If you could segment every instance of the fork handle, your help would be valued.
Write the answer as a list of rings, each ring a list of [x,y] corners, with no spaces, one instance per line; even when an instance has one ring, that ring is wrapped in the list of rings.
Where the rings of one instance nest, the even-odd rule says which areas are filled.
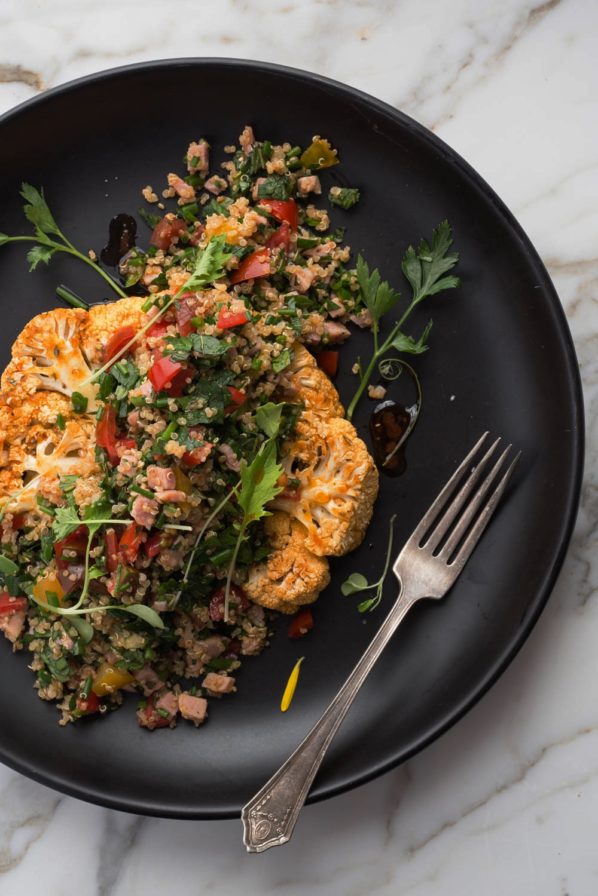
[[[401,589],[398,598],[377,633],[336,696],[305,738],[294,752],[256,795],[244,807],[241,814],[244,831],[244,841],[248,852],[261,852],[269,848],[288,842],[316,774],[331,742],[367,676],[406,614],[415,602]]]

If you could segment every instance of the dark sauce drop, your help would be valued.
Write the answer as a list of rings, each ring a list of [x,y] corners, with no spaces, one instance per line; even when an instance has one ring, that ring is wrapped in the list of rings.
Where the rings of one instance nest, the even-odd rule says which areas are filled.
[[[108,244],[102,250],[100,254],[101,261],[108,266],[116,267],[120,261],[135,245],[137,230],[137,223],[133,217],[125,213],[121,213],[112,218],[109,225],[109,237]]]
[[[373,445],[375,461],[380,470],[390,476],[399,476],[406,470],[405,449],[405,442],[401,443],[412,422],[412,414],[400,404],[391,400],[386,400],[379,404],[372,413],[369,424]]]

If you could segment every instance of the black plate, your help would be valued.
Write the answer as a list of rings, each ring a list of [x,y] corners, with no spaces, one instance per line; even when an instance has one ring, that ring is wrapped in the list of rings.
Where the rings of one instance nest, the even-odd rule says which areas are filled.
[[[463,160],[431,133],[391,107],[346,86],[302,72],[254,62],[207,59],[152,63],[101,73],[54,90],[6,114],[0,121],[0,231],[25,232],[18,192],[22,180],[42,186],[65,232],[81,247],[102,248],[112,214],[139,209],[141,187],[164,184],[166,171],[179,170],[189,140],[203,135],[220,151],[250,121],[259,137],[305,145],[314,134],[327,135],[340,150],[342,165],[323,175],[324,183],[356,184],[362,188],[362,203],[349,213],[338,211],[333,220],[348,227],[347,241],[394,282],[399,282],[403,249],[448,216],[461,257],[462,289],[433,299],[413,323],[415,333],[433,316],[432,349],[416,361],[425,389],[424,414],[408,446],[408,471],[401,479],[384,481],[368,539],[356,554],[333,563],[333,583],[315,607],[316,629],[301,643],[288,641],[283,620],[268,652],[244,663],[235,698],[212,703],[209,723],[199,731],[183,723],[174,731],[145,732],[137,727],[133,704],[103,720],[59,728],[55,708],[36,699],[26,658],[0,644],[0,759],[15,769],[67,793],[119,809],[163,816],[209,818],[233,816],[295,747],[339,687],[382,619],[384,608],[365,618],[356,612],[357,598],[342,598],[338,585],[355,569],[375,576],[381,568],[389,514],[398,512],[396,545],[403,543],[451,470],[482,431],[489,429],[524,450],[523,460],[510,494],[450,596],[442,603],[424,603],[413,611],[371,675],[331,749],[310,799],[329,797],[376,776],[415,753],[455,722],[491,685],[525,640],[547,599],[565,553],[577,507],[583,452],[583,413],[576,359],[563,311],[545,269],[524,233],[497,196]],[[2,364],[8,361],[10,342],[32,315],[55,306],[54,286],[62,281],[89,299],[105,298],[104,283],[75,260],[59,258],[46,269],[27,274],[23,246],[0,248],[0,281],[3,285]],[[277,707],[285,680],[298,654],[306,655],[300,684],[292,710],[283,716]],[[354,385],[348,372],[356,354],[369,348],[363,333],[343,351],[339,391],[348,398]],[[371,403],[365,401],[356,423],[364,434]],[[395,595],[392,581],[387,588],[386,607]]]

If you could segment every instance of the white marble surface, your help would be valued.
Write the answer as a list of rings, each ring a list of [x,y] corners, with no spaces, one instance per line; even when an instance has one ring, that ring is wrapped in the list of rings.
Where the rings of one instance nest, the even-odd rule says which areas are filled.
[[[43,891],[46,896],[151,896],[163,892],[235,894],[264,892],[280,894],[454,896],[472,893],[487,896],[592,896],[598,893],[598,551],[597,526],[598,508],[598,62],[596,54],[598,6],[594,0],[353,0],[173,0],[168,4],[147,0],[52,0],[0,0],[0,112],[43,89],[102,68],[153,58],[200,55],[249,57],[310,69],[353,84],[396,105],[438,133],[480,171],[514,211],[545,260],[567,312],[583,372],[588,420],[588,459],[581,510],[569,555],[550,603],[523,651],[487,697],[445,737],[400,769],[352,793],[306,809],[291,844],[258,857],[243,854],[239,822],[192,823],[144,819],[105,810],[61,796],[0,766],[0,895],[9,896]]]

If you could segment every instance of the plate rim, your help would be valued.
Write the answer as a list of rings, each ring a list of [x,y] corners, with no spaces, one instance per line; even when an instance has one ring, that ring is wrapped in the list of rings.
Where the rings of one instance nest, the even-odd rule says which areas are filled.
[[[403,753],[371,765],[362,773],[340,783],[314,787],[307,800],[310,804],[342,794],[363,785],[405,762],[438,739],[478,703],[507,669],[532,632],[552,592],[568,551],[576,520],[580,501],[585,459],[585,421],[582,382],[574,344],[565,311],[551,278],[539,254],[516,217],[487,181],[455,150],[433,132],[394,106],[349,84],[307,70],[259,60],[232,57],[200,56],[148,60],[105,69],[70,80],[22,102],[0,114],[0,130],[14,119],[63,95],[75,92],[90,85],[135,72],[206,66],[221,66],[237,70],[250,68],[274,77],[282,75],[356,99],[371,107],[394,124],[399,124],[441,153],[478,190],[490,201],[506,225],[518,240],[547,297],[563,352],[568,390],[572,396],[571,413],[575,423],[571,437],[574,466],[568,471],[567,504],[557,536],[559,546],[548,567],[524,622],[511,638],[509,644],[470,696],[455,707],[448,718],[424,735]],[[48,772],[43,772],[7,752],[0,742],[0,762],[21,774],[67,795],[109,808],[153,817],[209,820],[238,818],[240,813],[229,808],[184,808],[152,801],[140,802],[96,791]]]

